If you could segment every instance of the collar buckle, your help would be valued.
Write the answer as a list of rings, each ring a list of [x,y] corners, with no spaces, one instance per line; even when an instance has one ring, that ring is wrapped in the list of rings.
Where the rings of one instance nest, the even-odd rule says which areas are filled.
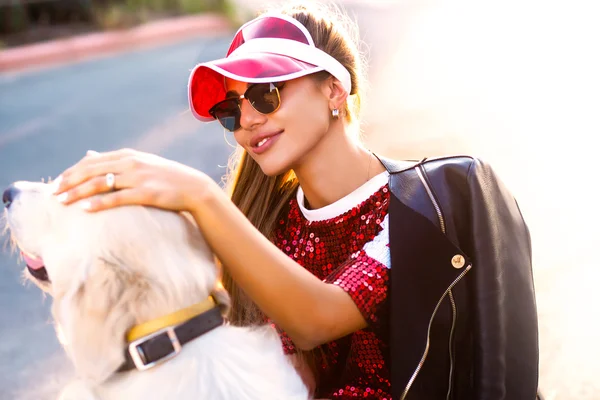
[[[128,351],[137,370],[142,371],[149,369],[178,355],[182,351],[182,346],[175,332],[175,327],[170,326],[138,339],[132,342],[128,346]],[[173,348],[173,351],[157,360],[148,363],[141,346],[148,341],[158,336],[167,334]]]

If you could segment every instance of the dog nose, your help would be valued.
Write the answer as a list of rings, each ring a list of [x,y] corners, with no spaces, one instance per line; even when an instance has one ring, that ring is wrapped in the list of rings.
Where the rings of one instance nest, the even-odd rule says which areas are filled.
[[[16,197],[20,191],[14,184],[12,184],[3,192],[2,201],[6,208],[9,208],[11,204]]]

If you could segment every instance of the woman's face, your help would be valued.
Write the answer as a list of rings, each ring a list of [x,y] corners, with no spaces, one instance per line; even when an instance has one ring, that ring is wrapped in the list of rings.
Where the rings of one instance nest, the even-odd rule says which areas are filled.
[[[264,115],[258,112],[244,99],[241,104],[241,110],[240,129],[234,132],[235,139],[259,165],[266,175],[272,176],[282,173],[299,165],[306,154],[319,143],[329,129],[331,118],[328,98],[324,89],[325,85],[320,85],[313,77],[303,77],[285,82],[284,86],[280,90],[281,103],[279,109],[272,114]],[[243,82],[226,79],[226,89],[240,95],[246,91],[248,84]]]

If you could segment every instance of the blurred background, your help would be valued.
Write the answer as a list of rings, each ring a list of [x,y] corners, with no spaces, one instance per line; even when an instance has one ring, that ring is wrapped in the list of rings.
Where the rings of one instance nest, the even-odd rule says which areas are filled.
[[[482,157],[491,163],[517,198],[532,232],[540,333],[540,385],[547,399],[600,400],[600,305],[594,294],[600,284],[600,263],[595,253],[600,245],[595,135],[600,134],[600,56],[598,51],[600,4],[590,1],[522,1],[342,0],[337,2],[359,25],[363,49],[368,56],[370,85],[365,104],[363,130],[366,145],[374,151],[396,158],[418,158],[461,153]],[[187,77],[195,63],[223,56],[237,26],[272,1],[258,0],[28,0],[14,1],[0,0],[0,44],[6,50],[81,33],[120,30],[150,21],[208,12],[224,15],[231,23],[231,33],[197,35],[157,47],[130,51],[59,66],[0,72],[0,188],[16,180],[36,180],[53,177],[82,157],[88,149],[103,151],[127,146],[156,153],[202,169],[219,181],[235,140],[216,123],[200,124],[187,111]],[[18,259],[6,249],[0,254],[0,399],[51,399],[73,373],[56,339],[49,314],[50,299],[45,299],[35,287],[23,284]]]
[[[180,16],[210,12],[218,12],[230,17],[237,13],[239,9],[233,0],[0,0],[0,44],[4,47],[8,47],[59,38],[63,38],[78,34],[128,28],[151,21]]]

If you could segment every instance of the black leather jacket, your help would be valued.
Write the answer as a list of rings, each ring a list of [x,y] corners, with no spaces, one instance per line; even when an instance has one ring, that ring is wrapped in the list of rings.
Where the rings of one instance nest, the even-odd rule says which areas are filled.
[[[531,247],[528,229],[515,200],[486,163],[470,157],[449,157],[418,162],[397,162],[380,158],[390,173],[389,187],[392,193],[389,206],[391,259],[390,322],[390,348],[393,399],[423,399],[532,400],[536,398],[538,382],[538,327],[532,271]]]

